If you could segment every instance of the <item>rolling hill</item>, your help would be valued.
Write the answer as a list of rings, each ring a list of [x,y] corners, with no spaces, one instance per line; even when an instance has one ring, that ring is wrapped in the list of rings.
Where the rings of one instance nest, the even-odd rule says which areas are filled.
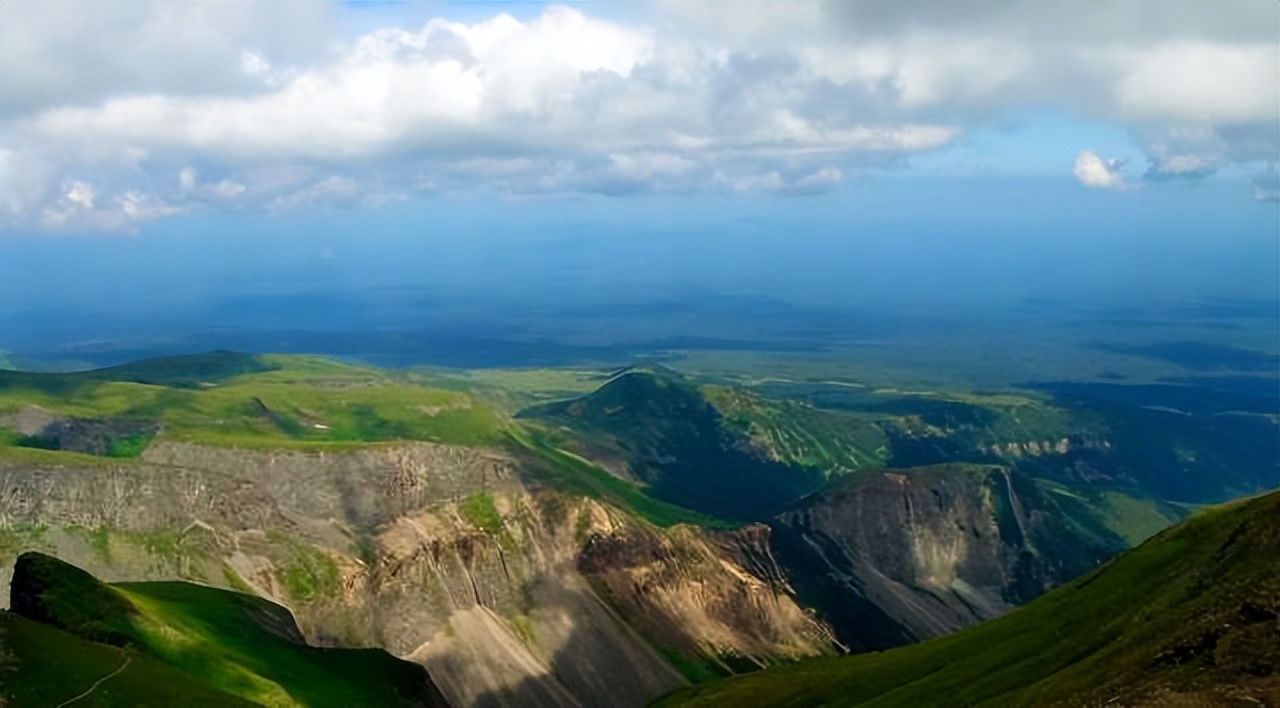
[[[648,493],[658,499],[716,517],[738,520],[761,520],[774,515],[793,502],[821,487],[829,477],[880,465],[884,438],[874,426],[851,415],[818,411],[812,407],[766,400],[741,389],[701,386],[671,370],[653,367],[627,370],[588,395],[572,400],[545,404],[522,411],[517,417],[563,430],[586,457],[647,486]]]
[[[493,411],[463,393],[423,386],[405,376],[314,357],[242,354],[231,352],[150,359],[107,369],[67,373],[0,372],[0,455],[40,459],[34,449],[69,451],[109,457],[137,457],[154,439],[262,449],[340,450],[368,443],[410,439],[471,445],[491,444],[499,441],[503,422]]]

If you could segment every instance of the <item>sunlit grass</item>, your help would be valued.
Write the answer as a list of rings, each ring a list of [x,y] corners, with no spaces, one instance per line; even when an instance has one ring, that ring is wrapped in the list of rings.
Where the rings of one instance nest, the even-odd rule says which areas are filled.
[[[465,445],[486,445],[498,441],[503,423],[497,414],[465,393],[413,385],[373,370],[311,357],[266,356],[261,363],[272,368],[187,387],[98,379],[76,374],[65,375],[45,374],[13,379],[0,388],[0,415],[14,413],[33,405],[56,415],[93,419],[116,418],[155,421],[163,426],[159,438],[228,446],[305,448],[316,445],[404,440],[419,440]],[[111,448],[124,457],[141,452],[141,440],[131,440]],[[74,396],[67,393],[72,381],[81,381],[74,385]],[[54,462],[54,457],[35,458]]]

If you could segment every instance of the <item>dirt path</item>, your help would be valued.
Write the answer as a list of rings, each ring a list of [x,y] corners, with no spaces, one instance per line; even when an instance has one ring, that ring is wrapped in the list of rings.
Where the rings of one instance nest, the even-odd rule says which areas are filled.
[[[126,656],[123,664],[113,672],[99,679],[84,692],[58,705],[56,708],[63,708],[68,705],[89,695],[107,680],[121,673],[131,663],[131,657]]]

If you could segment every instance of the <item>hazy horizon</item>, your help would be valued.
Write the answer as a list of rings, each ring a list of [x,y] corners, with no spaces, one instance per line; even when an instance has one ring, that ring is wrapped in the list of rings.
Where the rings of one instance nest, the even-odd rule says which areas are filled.
[[[84,5],[72,16],[55,6],[7,2],[2,9],[4,235],[0,235],[0,349],[33,365],[86,366],[127,356],[229,346],[352,352],[342,334],[390,356],[369,332],[476,342],[536,342],[584,347],[650,347],[722,339],[784,348],[1012,327],[1035,339],[1038,328],[1103,321],[1138,322],[1150,341],[1201,339],[1275,352],[1280,292],[1277,62],[1276,7],[1265,3],[1095,4],[1080,10],[1041,4],[914,5],[908,13],[877,4],[735,6],[731,32],[716,21],[721,5],[516,4]],[[96,63],[91,47],[120,54]],[[175,45],[176,27],[192,34]]]

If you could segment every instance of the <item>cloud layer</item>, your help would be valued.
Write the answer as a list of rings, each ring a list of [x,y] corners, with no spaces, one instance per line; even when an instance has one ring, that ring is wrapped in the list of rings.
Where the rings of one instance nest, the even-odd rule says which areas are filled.
[[[0,207],[10,228],[127,230],[138,222],[201,209],[285,209],[320,204],[351,206],[408,198],[417,192],[482,188],[520,194],[587,191],[618,195],[651,190],[736,190],[798,195],[828,191],[854,173],[948,146],[967,131],[1020,109],[1047,106],[1128,126],[1149,157],[1148,178],[1203,177],[1230,163],[1275,164],[1280,103],[1280,45],[1276,4],[1165,3],[819,4],[754,3],[735,6],[660,2],[620,20],[596,16],[593,7],[550,6],[525,20],[502,14],[469,23],[443,18],[358,32],[342,7],[302,3],[95,3],[91,4],[7,3],[0,5]],[[1086,185],[1115,188],[1126,184],[1114,165],[1086,151],[1073,172]]]

